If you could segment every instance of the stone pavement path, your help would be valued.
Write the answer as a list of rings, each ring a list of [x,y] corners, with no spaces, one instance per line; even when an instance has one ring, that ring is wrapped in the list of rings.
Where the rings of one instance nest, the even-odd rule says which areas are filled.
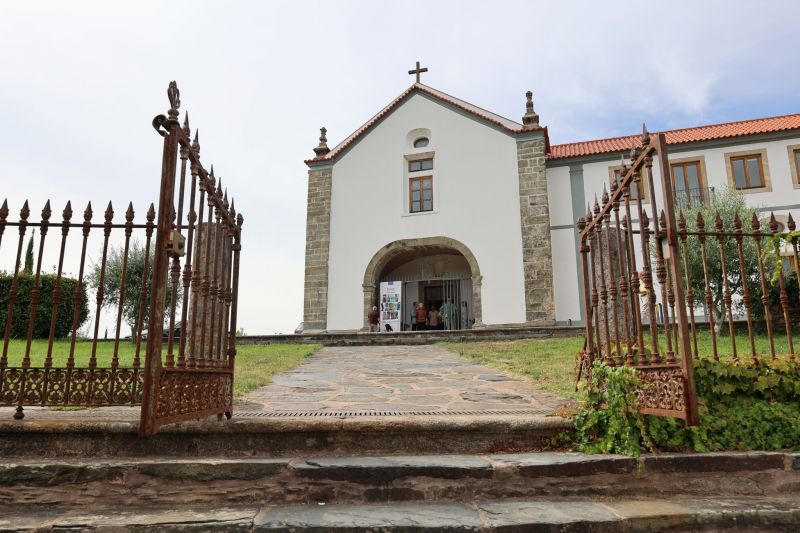
[[[274,377],[272,383],[248,393],[243,403],[237,402],[233,409],[237,418],[259,417],[277,415],[289,417],[323,413],[348,416],[389,416],[401,414],[426,415],[493,415],[497,414],[550,415],[556,409],[568,403],[565,399],[539,390],[531,383],[469,361],[443,348],[435,346],[369,346],[365,347],[326,347],[306,359],[294,370]],[[140,407],[109,407],[73,410],[51,410],[47,407],[25,407],[25,420],[63,420],[78,419],[135,421],[139,417]],[[14,407],[0,407],[0,419],[11,420]]]
[[[565,404],[566,400],[538,389],[531,383],[511,377],[465,359],[443,348],[435,346],[369,346],[365,347],[326,347],[309,357],[298,367],[286,374],[275,376],[272,383],[247,394],[248,408],[283,411],[376,411],[399,412],[522,411],[546,415]]]

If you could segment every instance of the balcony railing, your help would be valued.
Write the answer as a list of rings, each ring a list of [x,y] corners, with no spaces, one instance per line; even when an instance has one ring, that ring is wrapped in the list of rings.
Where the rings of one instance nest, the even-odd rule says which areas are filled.
[[[680,190],[675,192],[675,207],[678,209],[688,209],[697,205],[707,203],[714,193],[714,187],[703,187],[697,188]]]

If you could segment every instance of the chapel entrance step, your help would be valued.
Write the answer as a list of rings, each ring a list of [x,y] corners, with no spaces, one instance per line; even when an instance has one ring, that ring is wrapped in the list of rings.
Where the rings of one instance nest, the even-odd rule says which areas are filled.
[[[499,532],[560,531],[602,532],[675,531],[710,532],[714,531],[783,532],[795,531],[800,517],[800,502],[795,498],[752,498],[709,497],[660,499],[632,498],[604,499],[516,499],[478,500],[466,503],[450,502],[407,502],[390,504],[253,506],[201,507],[131,507],[126,509],[105,507],[20,506],[0,508],[0,531],[90,530],[276,532],[296,532],[311,533],[335,531],[362,532],[495,531]]]
[[[624,456],[547,452],[515,454],[354,457],[200,459],[136,458],[65,460],[6,460],[0,467],[0,504],[13,505],[49,504],[106,506],[159,505],[205,505],[216,508],[236,504],[258,505],[317,504],[328,505],[413,502],[464,502],[512,498],[620,498],[632,496],[658,498],[693,497],[794,497],[800,501],[800,454],[775,452],[716,454],[670,454],[643,457],[640,461]]]
[[[571,420],[557,416],[506,413],[482,414],[443,413],[418,415],[403,413],[394,416],[303,416],[236,418],[219,421],[214,419],[176,424],[162,428],[153,436],[140,439],[136,420],[115,421],[84,419],[53,419],[37,420],[34,416],[21,421],[0,419],[0,457],[84,457],[88,458],[130,456],[148,457],[156,453],[165,457],[254,457],[435,454],[448,453],[473,454],[539,450],[548,445],[555,435],[572,428]]]

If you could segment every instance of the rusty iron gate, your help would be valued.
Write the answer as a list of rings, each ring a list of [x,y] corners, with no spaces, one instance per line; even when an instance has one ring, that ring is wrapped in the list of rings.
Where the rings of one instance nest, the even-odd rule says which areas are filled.
[[[775,338],[785,330],[788,360],[795,359],[791,323],[799,308],[789,304],[786,275],[800,276],[800,260],[797,237],[786,233],[780,241],[780,227],[773,213],[765,226],[754,213],[746,230],[737,212],[732,220],[724,220],[719,213],[707,222],[699,210],[695,219],[687,221],[682,210],[676,217],[676,195],[664,134],[650,135],[644,128],[640,143],[632,145],[628,163],[622,158],[620,170],[603,191],[601,201],[589,206],[585,217],[578,219],[586,322],[584,350],[579,354],[578,376],[591,380],[592,363],[599,359],[611,366],[628,366],[636,369],[641,383],[637,396],[640,413],[681,418],[689,425],[699,424],[697,395],[694,384],[694,359],[707,356],[719,361],[725,338],[718,333],[714,309],[719,309],[728,325],[726,357],[739,362],[741,348],[737,349],[737,329],[747,329],[746,349],[755,365],[762,357],[777,358]],[[759,354],[755,341],[757,327],[766,328],[770,353]],[[698,350],[698,330],[707,328],[711,343],[710,354]],[[772,258],[763,251],[781,241],[782,255],[791,258],[788,268],[782,257]],[[691,253],[702,266],[702,278],[693,280],[689,259]],[[654,161],[658,162],[662,205],[658,203],[653,172]],[[716,276],[709,267],[711,254],[716,254],[722,273]],[[757,255],[757,267],[746,270],[746,254]],[[757,324],[753,314],[759,302],[765,318]],[[796,228],[790,213],[786,226],[792,233]],[[754,287],[760,290],[760,302],[753,300]],[[705,315],[701,321],[696,315],[702,306]],[[726,267],[731,260],[736,269]]]
[[[673,196],[665,194],[661,222],[654,220],[652,226],[643,202],[644,190],[651,191],[653,213],[658,210],[652,170],[654,159],[658,161],[663,190],[671,191],[665,138],[662,133],[653,140],[645,129],[641,139],[642,148],[632,147],[630,155],[631,163],[628,167],[624,161],[616,179],[611,179],[610,196],[604,187],[601,206],[596,199],[594,207],[589,206],[586,217],[578,220],[585,303],[586,329],[585,350],[581,355],[580,371],[590,380],[593,361],[600,359],[613,366],[628,365],[636,368],[644,385],[639,392],[639,409],[644,413],[680,417],[693,426],[698,423],[697,398],[694,390],[692,357],[686,327],[686,307],[683,285],[671,281],[684,279],[680,262],[670,259],[679,257]],[[660,329],[656,316],[656,292],[654,272],[662,293],[662,302],[675,302],[673,316],[666,317]],[[648,305],[644,311],[639,304],[640,287],[646,295]],[[662,350],[661,339],[666,340],[666,349]],[[638,243],[641,254],[635,253]],[[655,259],[650,248],[655,247]]]
[[[213,415],[232,415],[233,389],[242,218],[211,171],[207,171],[201,163],[197,131],[192,142],[187,115],[179,124],[180,93],[174,81],[168,86],[169,112],[153,119],[153,126],[164,139],[158,210],[151,203],[143,221],[136,224],[133,204],[127,207],[123,223],[115,222],[112,203],[107,204],[103,222],[94,222],[91,203],[84,210],[82,222],[74,222],[71,202],[67,202],[60,222],[52,222],[50,202],[45,205],[39,222],[31,221],[28,201],[24,203],[17,220],[10,220],[7,200],[0,208],[0,253],[6,227],[18,228],[13,273],[0,277],[8,291],[0,371],[0,405],[17,407],[14,418],[24,418],[23,406],[87,407],[141,405],[140,435],[149,435],[165,424]],[[88,313],[83,307],[92,262],[96,287],[93,328],[87,338],[79,338],[79,326]],[[134,286],[134,281],[139,283],[130,342],[121,338],[122,317],[126,312],[126,285]],[[40,231],[35,268],[22,267],[24,241],[30,228]],[[101,315],[111,296],[116,302],[113,341],[99,338]],[[42,269],[48,234],[53,228],[62,231],[52,255],[58,259],[52,275]],[[114,296],[106,293],[113,243],[119,243],[117,263],[121,270]],[[136,280],[128,269],[134,261],[131,251],[137,247],[137,237],[143,237],[143,264]],[[58,317],[62,306],[71,305],[71,321],[66,330]],[[80,253],[68,253],[69,240],[80,241]],[[68,277],[70,259],[77,267],[77,277]],[[99,257],[89,254],[90,243],[99,246]],[[66,333],[69,341],[55,342]]]

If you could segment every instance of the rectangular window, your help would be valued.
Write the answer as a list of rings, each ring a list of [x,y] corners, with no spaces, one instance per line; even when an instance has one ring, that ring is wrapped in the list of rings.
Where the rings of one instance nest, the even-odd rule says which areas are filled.
[[[632,181],[630,186],[631,194],[631,200],[635,201],[638,200],[639,196],[638,188],[638,184]],[[620,181],[621,170],[616,168],[613,172],[617,185],[619,185]]]
[[[793,156],[794,174],[796,175],[799,173],[796,171],[800,170],[800,148],[798,148],[793,150]],[[795,182],[796,184],[800,183],[800,180],[796,178]]]
[[[686,207],[707,201],[706,189],[703,178],[699,159],[694,161],[686,161],[673,163],[670,165],[673,178],[675,198],[679,206]]]
[[[432,157],[427,159],[415,160],[409,161],[409,172],[413,172],[428,171],[433,169],[433,161]]]
[[[764,172],[761,154],[752,154],[741,156],[730,156],[730,163],[733,174],[735,188],[738,190],[761,188],[765,186]]]
[[[414,177],[409,179],[409,211],[412,213],[429,211],[433,211],[433,191],[432,176],[422,176],[420,177]]]

